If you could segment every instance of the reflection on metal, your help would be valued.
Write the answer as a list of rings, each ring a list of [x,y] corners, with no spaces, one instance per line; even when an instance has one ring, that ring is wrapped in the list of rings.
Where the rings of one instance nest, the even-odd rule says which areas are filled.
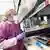
[[[24,20],[24,28],[26,28],[27,29],[28,28],[28,31],[31,28],[34,30],[33,28],[34,28],[34,26],[37,27],[37,28],[35,28],[35,31],[37,28],[40,28],[39,26],[35,26],[41,23],[40,22],[38,18],[37,19],[35,18],[36,20],[33,19],[34,17],[33,16],[38,13],[40,10],[42,10],[44,7],[46,7],[47,5],[45,5],[45,1],[39,5],[38,7],[36,7],[35,11],[32,13],[32,10],[31,13],[29,12],[24,18],[22,21]],[[32,16],[33,18],[31,18]],[[27,15],[29,15],[27,16]],[[32,14],[31,13],[32,13]],[[21,15],[22,16],[22,15]],[[23,15],[24,16],[24,15]],[[28,17],[28,18],[27,17]],[[27,19],[26,18],[27,18]]]
[[[40,4],[33,14],[29,16],[29,18],[35,15],[36,14],[45,7],[46,7],[45,2],[41,3],[43,4]]]
[[[45,1],[39,5],[35,11],[34,13],[33,11],[33,14],[28,13],[23,19],[22,21],[26,19],[28,15],[29,14],[30,14],[29,18],[30,18],[36,14],[45,7],[47,6],[45,3]]]
[[[27,18],[32,13],[35,11],[31,9],[34,9],[35,6],[37,2],[37,0],[26,0],[26,2],[24,3],[24,5],[21,5],[22,6],[22,8],[20,8],[21,10],[20,10],[21,12],[20,12],[21,14],[18,15],[23,18],[22,19],[21,22]],[[22,9],[24,8],[24,9],[26,9],[26,11],[25,10],[23,11]],[[30,1],[29,3],[28,1]],[[21,14],[23,14],[22,16]],[[31,12],[30,12],[31,11]],[[23,14],[24,13],[24,14]]]
[[[39,22],[37,22],[37,18],[36,17],[28,18],[24,20],[23,24],[24,24],[24,28],[25,30],[29,31],[29,29],[31,29],[32,30],[34,28],[34,26],[36,27],[37,23],[39,23]],[[32,29],[31,29],[32,28]]]
[[[27,17],[32,15],[33,12],[34,14],[34,12],[38,6],[38,9],[42,7],[44,7],[42,6],[46,3],[42,3],[45,1],[43,0],[37,0],[35,5],[34,6],[25,16],[21,22],[27,18],[29,18]],[[41,4],[40,5],[40,6],[37,5]],[[35,12],[34,16],[36,14]],[[39,4],[39,2],[40,2],[40,3]],[[37,9],[37,11],[38,11],[38,10]]]
[[[50,15],[50,5],[49,5],[43,9],[40,11],[39,11],[37,15],[40,16],[46,16]]]
[[[31,25],[30,19],[26,19],[24,22],[24,28],[30,28],[30,23]]]

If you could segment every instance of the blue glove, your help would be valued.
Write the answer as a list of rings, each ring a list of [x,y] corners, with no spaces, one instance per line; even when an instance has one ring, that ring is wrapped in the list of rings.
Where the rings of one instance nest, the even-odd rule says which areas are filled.
[[[24,39],[25,35],[24,31],[23,33],[22,33],[18,35],[17,36],[17,40],[19,40]]]

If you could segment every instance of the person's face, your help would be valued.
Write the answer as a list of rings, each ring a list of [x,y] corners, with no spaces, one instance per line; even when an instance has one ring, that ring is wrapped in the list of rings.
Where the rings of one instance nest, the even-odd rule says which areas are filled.
[[[17,19],[17,16],[12,14],[10,16],[9,14],[8,20],[11,21],[15,21],[16,23]]]
[[[8,20],[10,21],[14,21],[16,24],[19,23],[18,16],[16,15],[11,14],[10,16],[9,14]]]
[[[8,20],[11,21],[13,21],[13,14],[9,14],[8,16]]]

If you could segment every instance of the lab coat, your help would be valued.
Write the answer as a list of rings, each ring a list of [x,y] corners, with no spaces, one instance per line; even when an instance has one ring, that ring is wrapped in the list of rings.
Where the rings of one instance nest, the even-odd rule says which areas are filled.
[[[20,28],[20,24],[19,23],[17,24],[13,23],[15,22],[6,21],[5,22],[1,22],[0,25],[0,49],[7,50],[24,50],[24,47],[23,40],[17,40],[16,36],[20,34],[21,33]]]

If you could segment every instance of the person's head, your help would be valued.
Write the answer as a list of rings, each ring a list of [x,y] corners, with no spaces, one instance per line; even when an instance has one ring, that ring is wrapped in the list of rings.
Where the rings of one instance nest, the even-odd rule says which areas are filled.
[[[9,9],[11,10],[7,10],[5,14],[5,16],[8,20],[13,21],[14,20],[14,16],[16,16],[17,12],[13,9]]]

